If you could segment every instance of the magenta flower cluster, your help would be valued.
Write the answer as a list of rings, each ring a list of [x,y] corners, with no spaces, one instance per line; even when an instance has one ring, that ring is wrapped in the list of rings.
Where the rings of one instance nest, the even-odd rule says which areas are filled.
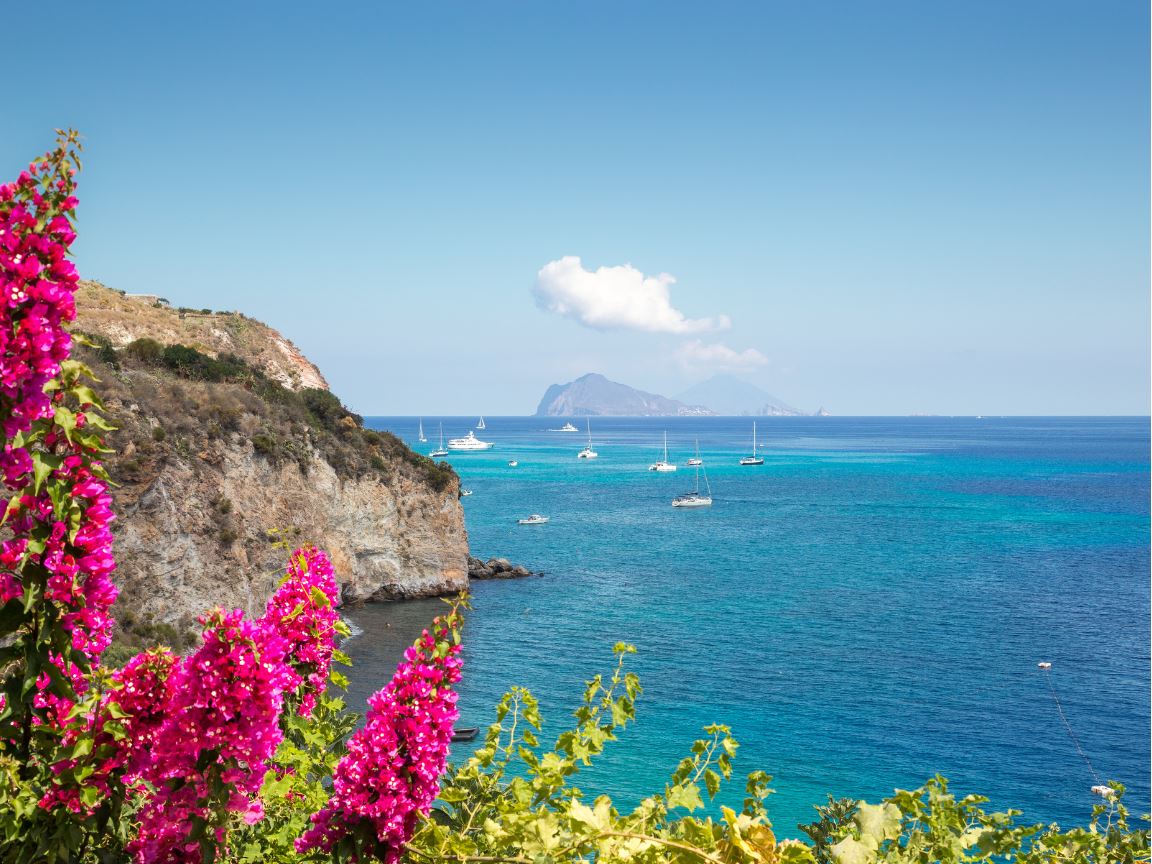
[[[454,722],[457,718],[456,693],[450,688],[461,676],[458,637],[459,618],[456,614],[433,622],[434,637],[427,632],[407,651],[390,684],[370,697],[366,724],[349,739],[347,753],[334,771],[332,794],[328,805],[312,817],[312,828],[295,843],[299,852],[318,849],[328,854],[344,837],[352,837],[367,853],[391,864],[398,862],[421,814],[426,813],[439,792],[439,779],[445,769]]]
[[[289,560],[286,577],[268,603],[261,623],[277,632],[288,644],[287,655],[289,667],[288,689],[298,701],[298,713],[303,716],[311,716],[318,695],[327,687],[335,645],[335,637],[339,616],[336,610],[339,594],[332,565],[325,553],[312,545],[295,551]]]

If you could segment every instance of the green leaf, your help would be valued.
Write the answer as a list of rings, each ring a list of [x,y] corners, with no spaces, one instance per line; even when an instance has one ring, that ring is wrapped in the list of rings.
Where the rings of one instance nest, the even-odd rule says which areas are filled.
[[[873,864],[877,859],[877,852],[876,847],[864,841],[858,840],[852,837],[847,837],[831,847],[831,852],[836,864]]]
[[[891,803],[872,805],[860,800],[854,819],[862,834],[869,836],[875,839],[877,843],[898,837],[901,830],[901,813],[898,807]]]

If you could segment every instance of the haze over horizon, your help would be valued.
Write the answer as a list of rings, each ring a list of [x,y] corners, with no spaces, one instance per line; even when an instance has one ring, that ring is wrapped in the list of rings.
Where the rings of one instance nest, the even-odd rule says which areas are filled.
[[[121,290],[166,296],[174,305],[236,309],[271,324],[303,348],[348,406],[365,415],[530,415],[547,386],[593,373],[670,398],[719,371],[733,372],[795,407],[844,415],[1142,415],[1150,413],[1148,6],[1141,2],[977,2],[946,8],[910,2],[797,4],[740,2],[718,7],[673,3],[342,5],[321,15],[315,7],[209,2],[190,7],[58,5],[68,63],[43,63],[43,39],[10,40],[9,68],[37,70],[36,98],[12,102],[0,124],[0,173],[11,178],[51,144],[53,127],[74,125],[87,137],[76,250],[81,274]]]

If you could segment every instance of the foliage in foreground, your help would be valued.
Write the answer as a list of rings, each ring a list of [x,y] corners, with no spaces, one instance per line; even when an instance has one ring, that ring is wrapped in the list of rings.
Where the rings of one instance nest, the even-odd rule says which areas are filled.
[[[726,726],[710,726],[661,789],[623,813],[604,795],[588,801],[573,780],[634,719],[640,681],[623,667],[631,646],[618,645],[613,673],[589,681],[573,727],[543,748],[543,721],[531,692],[516,688],[503,698],[482,746],[458,768],[445,766],[457,706],[462,620],[458,603],[408,650],[390,683],[371,698],[361,729],[327,685],[345,683],[335,670],[338,590],[327,555],[307,545],[291,555],[282,581],[259,620],[217,608],[201,616],[201,643],[183,657],[164,647],[139,653],[115,671],[102,662],[112,635],[111,607],[116,598],[108,477],[102,465],[107,429],[89,370],[71,357],[76,270],[69,260],[79,144],[75,133],[62,133],[59,146],[0,191],[0,413],[6,439],[0,467],[9,496],[0,527],[0,862],[289,862],[293,861],[478,862],[517,864],[707,862],[714,864],[852,864],[992,861],[1000,856],[1031,864],[1148,861],[1148,830],[1130,827],[1119,784],[1095,807],[1089,827],[1070,830],[1017,823],[1018,812],[985,813],[981,797],[954,798],[941,777],[879,803],[832,801],[805,830],[813,843],[776,839],[764,805],[770,777],[759,771],[748,776],[742,808],[708,808],[732,773],[737,744]],[[186,366],[198,358],[176,352]]]

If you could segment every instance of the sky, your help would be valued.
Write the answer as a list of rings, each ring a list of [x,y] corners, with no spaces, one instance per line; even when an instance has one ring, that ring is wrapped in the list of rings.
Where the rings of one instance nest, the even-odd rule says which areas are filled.
[[[82,275],[130,292],[161,294],[175,305],[241,310],[278,328],[306,352],[350,408],[367,415],[528,414],[549,386],[592,372],[670,397],[717,372],[733,372],[797,407],[839,414],[1148,414],[1149,408],[1149,4],[1133,0],[916,2],[623,2],[205,3],[56,3],[31,36],[5,42],[9,97],[0,116],[0,176],[10,178],[51,143],[53,127],[74,126],[86,136],[76,256]]]

